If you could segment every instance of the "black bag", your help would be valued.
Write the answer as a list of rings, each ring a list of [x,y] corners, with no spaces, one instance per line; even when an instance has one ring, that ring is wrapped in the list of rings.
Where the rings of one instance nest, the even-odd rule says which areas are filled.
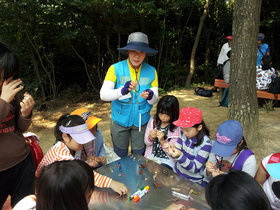
[[[280,94],[280,77],[276,77],[271,83],[267,91],[274,94]]]
[[[213,93],[213,91],[211,90],[207,90],[201,87],[198,87],[194,89],[196,95],[207,97],[211,97]]]

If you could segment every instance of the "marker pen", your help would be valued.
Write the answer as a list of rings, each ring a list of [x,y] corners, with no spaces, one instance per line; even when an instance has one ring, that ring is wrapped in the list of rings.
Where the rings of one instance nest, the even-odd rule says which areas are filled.
[[[172,195],[180,198],[185,200],[189,200],[190,196],[180,193],[176,192],[177,191],[172,191]]]
[[[143,186],[142,188],[138,190],[129,197],[129,201],[130,200],[134,199],[134,196],[140,192],[145,188]]]
[[[119,170],[121,173],[122,171],[122,170],[120,162],[118,162]]]

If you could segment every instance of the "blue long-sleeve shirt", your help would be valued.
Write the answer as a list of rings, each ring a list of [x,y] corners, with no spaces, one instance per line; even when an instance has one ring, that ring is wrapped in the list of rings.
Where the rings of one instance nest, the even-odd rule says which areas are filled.
[[[180,174],[194,182],[201,184],[203,179],[203,172],[205,165],[206,162],[210,154],[210,153],[212,146],[211,141],[208,136],[205,135],[202,144],[198,146],[194,146],[194,145],[197,141],[196,137],[191,139],[186,138],[183,132],[180,138],[179,137],[176,144],[176,148],[180,150],[182,153],[177,159],[176,157],[175,172],[179,174]]]

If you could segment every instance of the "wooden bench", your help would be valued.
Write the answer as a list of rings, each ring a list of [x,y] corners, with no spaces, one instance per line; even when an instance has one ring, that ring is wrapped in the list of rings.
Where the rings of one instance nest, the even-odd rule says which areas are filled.
[[[257,90],[257,97],[260,98],[274,100],[279,100],[279,98],[277,98],[276,99],[275,94],[267,92],[268,91],[261,90]],[[222,98],[223,94],[223,90],[224,88],[228,88],[229,86],[229,84],[224,82],[224,80],[219,79],[215,79],[215,83],[214,85],[215,87],[219,87],[221,89],[220,94],[220,98]],[[271,103],[272,105],[272,100]]]

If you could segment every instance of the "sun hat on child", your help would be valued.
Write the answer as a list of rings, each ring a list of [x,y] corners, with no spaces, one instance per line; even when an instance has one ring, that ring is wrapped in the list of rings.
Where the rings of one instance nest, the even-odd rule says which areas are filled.
[[[242,140],[243,134],[243,129],[239,121],[234,120],[230,120],[222,123],[218,128],[216,134],[216,139],[212,147],[211,153],[213,153],[222,157],[227,157],[231,156],[231,155],[237,146],[240,141]]]
[[[123,55],[127,55],[127,50],[136,50],[141,52],[145,52],[147,56],[152,56],[156,54],[157,54],[158,51],[150,47],[149,46],[148,36],[145,34],[141,32],[133,32],[135,33],[131,33],[128,38],[127,44],[126,46],[121,48],[117,48],[119,52],[123,54]]]
[[[90,111],[84,108],[79,108],[81,109],[77,109],[70,114],[73,115],[78,115],[82,117],[85,121],[88,126],[89,130],[93,128],[100,120],[101,122],[101,119],[94,116],[92,114]]]
[[[173,124],[179,127],[191,127],[195,125],[196,124],[200,124],[202,121],[202,114],[201,110],[198,109],[193,107],[186,107],[182,109],[181,109],[179,114],[179,118],[178,120],[173,122]]]
[[[273,177],[273,178],[280,179],[280,153],[274,153],[269,159],[267,164],[266,169],[269,175]]]
[[[260,33],[258,35],[258,40],[264,40],[265,36],[264,34]]]
[[[59,130],[63,133],[66,133],[70,135],[77,143],[81,144],[85,144],[95,139],[95,136],[90,132],[86,123],[84,123],[84,124],[76,126],[71,127],[59,126]]]
[[[226,39],[232,39],[232,36],[227,36]]]

